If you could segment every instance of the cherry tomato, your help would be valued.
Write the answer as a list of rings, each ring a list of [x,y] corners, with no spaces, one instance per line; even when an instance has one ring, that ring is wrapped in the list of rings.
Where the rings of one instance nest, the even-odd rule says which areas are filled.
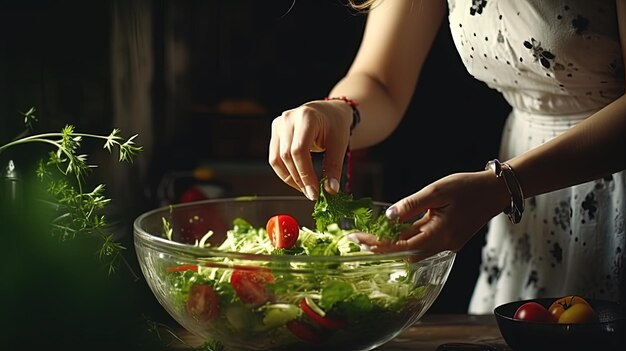
[[[274,277],[270,272],[253,269],[235,269],[231,276],[230,282],[240,300],[247,304],[257,307],[270,300],[271,300],[271,295],[266,286],[269,283],[274,283]]]
[[[554,316],[549,312],[547,308],[537,302],[531,301],[523,304],[517,309],[515,313],[513,318],[518,320],[535,322],[548,323],[553,323],[556,321]]]
[[[190,291],[186,305],[187,312],[191,315],[202,321],[209,321],[216,317],[218,313],[218,297],[213,287],[207,284],[197,284],[192,287]]]
[[[595,312],[589,303],[582,297],[575,295],[568,296],[562,297],[553,302],[548,309],[549,311],[554,317],[558,323],[566,324],[577,323],[582,323],[597,322],[598,318]]]
[[[270,240],[273,246],[277,248],[283,248],[288,249],[293,247],[298,239],[300,227],[296,219],[289,215],[281,214],[270,217],[266,225],[266,229]]]
[[[320,330],[315,329],[314,327],[302,321],[298,320],[291,320],[286,323],[287,329],[291,331],[295,336],[304,341],[315,344],[320,343],[323,339],[323,335]]]
[[[342,320],[335,318],[319,315],[307,302],[305,298],[300,301],[300,307],[305,314],[313,321],[323,327],[329,329],[335,329],[340,328],[344,324]]]

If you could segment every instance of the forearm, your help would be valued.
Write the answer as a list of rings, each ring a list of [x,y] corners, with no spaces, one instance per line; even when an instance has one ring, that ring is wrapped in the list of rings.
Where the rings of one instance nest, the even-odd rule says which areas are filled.
[[[536,148],[514,158],[508,162],[515,170],[521,184],[525,197],[529,197],[563,188],[569,186],[601,178],[626,168],[626,94],[571,129]]]
[[[358,101],[362,121],[352,134],[351,148],[361,148],[373,145],[385,139],[399,124],[412,98],[422,68],[432,44],[445,17],[447,7],[445,1],[436,0],[432,1],[394,0],[382,2],[370,11],[364,34],[364,38],[354,61],[347,74],[329,93],[333,96],[347,96]]]
[[[400,122],[409,102],[398,102],[389,95],[383,85],[371,76],[361,73],[355,73],[344,77],[331,91],[330,96],[347,96],[359,102],[358,108],[361,116],[361,120],[357,128],[354,129],[350,143],[351,148],[356,149],[367,147],[382,141],[393,132]]]

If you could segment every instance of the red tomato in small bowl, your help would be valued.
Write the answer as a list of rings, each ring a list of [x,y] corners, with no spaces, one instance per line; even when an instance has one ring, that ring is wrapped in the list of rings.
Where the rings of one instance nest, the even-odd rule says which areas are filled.
[[[515,301],[499,305],[493,310],[499,330],[505,341],[512,350],[556,350],[579,351],[600,350],[604,351],[613,350],[622,350],[624,345],[624,310],[621,304],[611,301],[585,298],[599,317],[598,323],[540,323],[512,318],[517,310],[523,305],[531,301],[538,303],[542,306],[549,306],[562,297],[546,297],[527,300]],[[586,304],[576,304],[584,306]]]
[[[523,304],[517,309],[513,317],[515,319],[525,321],[547,323],[554,323],[556,320],[546,307],[537,302],[531,301]]]
[[[299,236],[299,232],[300,228],[299,224],[295,218],[286,214],[280,214],[271,217],[266,224],[266,229],[270,240],[273,246],[280,249],[282,248],[289,249],[294,246]]]

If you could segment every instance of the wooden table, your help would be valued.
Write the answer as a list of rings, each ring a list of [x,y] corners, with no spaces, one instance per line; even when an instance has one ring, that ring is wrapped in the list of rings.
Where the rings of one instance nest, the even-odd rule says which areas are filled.
[[[418,351],[435,351],[441,344],[471,344],[486,345],[491,347],[483,350],[511,351],[502,338],[493,315],[440,314],[426,314],[422,319],[391,341],[377,349],[377,351],[401,351],[405,350]],[[179,335],[187,345],[197,346],[203,344],[200,339],[185,331],[180,331]],[[480,348],[460,347],[454,348],[444,348],[445,351],[481,350]]]
[[[458,344],[474,344],[491,346],[494,350],[511,351],[502,338],[493,315],[437,314],[427,315],[396,338],[379,348],[380,351],[399,351],[403,350],[420,351],[433,351],[443,344],[457,344],[457,348],[446,348],[443,350],[480,350],[480,348],[462,347]]]

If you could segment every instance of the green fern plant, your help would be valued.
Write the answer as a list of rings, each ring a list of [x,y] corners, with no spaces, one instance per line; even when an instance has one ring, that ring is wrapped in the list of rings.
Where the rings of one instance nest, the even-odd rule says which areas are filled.
[[[123,258],[121,254],[125,247],[114,239],[112,233],[107,231],[107,220],[102,210],[112,201],[105,196],[105,184],[96,185],[93,189],[86,189],[85,177],[95,165],[88,164],[87,155],[79,153],[82,144],[86,139],[100,140],[103,144],[103,148],[112,153],[117,149],[119,161],[132,163],[135,156],[144,149],[135,143],[136,134],[126,139],[122,137],[120,129],[113,129],[109,135],[90,134],[77,132],[72,124],[65,125],[59,132],[36,134],[32,133],[34,123],[37,122],[36,108],[32,107],[26,112],[22,113],[26,130],[11,141],[0,146],[0,154],[19,145],[31,143],[41,143],[49,145],[51,149],[46,158],[39,160],[36,169],[36,175],[50,197],[45,200],[55,212],[55,216],[51,223],[51,233],[63,241],[81,237],[92,237],[100,240],[102,244],[98,253],[99,258],[107,262],[109,274],[114,272]]]

